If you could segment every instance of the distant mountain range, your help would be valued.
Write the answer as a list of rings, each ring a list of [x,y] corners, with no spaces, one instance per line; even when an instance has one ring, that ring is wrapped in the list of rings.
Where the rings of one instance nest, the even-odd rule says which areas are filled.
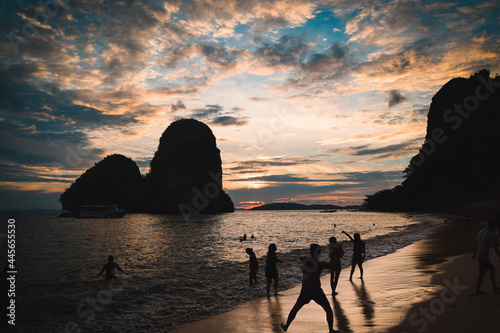
[[[308,205],[289,202],[290,203],[272,203],[252,208],[251,210],[329,210],[338,209],[336,210],[345,209],[358,209],[363,206],[346,206],[326,205],[318,204]]]

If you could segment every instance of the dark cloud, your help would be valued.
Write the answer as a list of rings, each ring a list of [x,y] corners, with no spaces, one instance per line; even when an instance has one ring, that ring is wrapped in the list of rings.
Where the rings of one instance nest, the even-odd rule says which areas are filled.
[[[354,201],[359,201],[359,196],[363,195],[362,193],[367,191],[372,192],[394,186],[402,181],[402,172],[396,171],[378,171],[376,172],[355,172],[332,174],[325,175],[328,179],[319,179],[298,177],[291,175],[277,175],[262,177],[247,178],[246,181],[259,181],[266,182],[267,186],[254,189],[248,189],[232,190],[228,191],[231,196],[236,203],[243,201],[255,200],[257,201],[272,202],[286,195],[289,201],[293,201],[296,197],[303,197],[308,195],[337,197],[340,190],[343,197],[353,197]],[[332,184],[318,185],[323,182]]]
[[[231,111],[226,112],[222,106],[217,104],[213,105],[208,105],[204,108],[198,109],[193,110],[192,118],[193,117],[200,120],[212,125],[225,126],[240,126],[245,125],[249,122],[247,117],[236,117],[231,115],[244,110],[238,107],[233,107]]]
[[[110,115],[100,110],[90,107],[74,104],[74,100],[82,99],[77,91],[63,90],[56,83],[44,82],[38,82],[32,79],[39,73],[40,69],[38,65],[31,64],[10,66],[6,69],[0,72],[0,162],[2,170],[7,172],[8,177],[14,179],[31,178],[35,177],[35,173],[28,174],[22,168],[26,166],[40,166],[73,170],[80,170],[90,166],[100,159],[105,153],[103,148],[93,146],[88,131],[115,128],[126,131],[128,126],[136,125],[140,122],[135,118],[144,113],[140,111],[135,114],[127,113],[123,115]],[[19,166],[17,172],[11,166]]]
[[[172,104],[171,107],[172,112],[174,112],[180,109],[186,109],[186,108],[184,104],[182,101],[178,100],[177,102]]]
[[[258,102],[267,101],[270,99],[267,97],[249,97],[247,98],[249,101]]]
[[[222,116],[214,119],[210,122],[211,124],[225,126],[229,126],[233,125],[238,126],[244,125],[248,122],[246,118],[238,118],[230,116]]]
[[[265,170],[270,167],[281,166],[301,165],[306,164],[310,164],[315,163],[320,161],[317,159],[315,159],[296,157],[277,157],[272,159],[262,160],[262,159],[238,162],[236,166],[227,168],[230,172],[240,172],[242,173],[253,172],[256,170],[260,171]]]
[[[270,42],[262,42],[260,46],[255,50],[255,55],[262,60],[262,64],[269,66],[283,65],[295,65],[304,61],[310,49],[310,46],[297,36],[287,35],[282,35],[276,43]]]
[[[400,158],[414,154],[419,151],[418,149],[422,143],[423,139],[419,138],[417,139],[412,139],[399,144],[393,144],[381,147],[377,147],[375,148],[370,145],[363,145],[345,148],[341,148],[331,149],[330,152],[349,156],[356,156],[369,157],[370,160],[377,160],[395,158]]]
[[[396,105],[400,104],[405,101],[409,99],[403,95],[399,90],[391,90],[387,93],[389,94],[388,101],[389,108],[390,108]]]
[[[311,182],[315,181],[309,178],[302,177],[298,177],[291,175],[287,174],[285,175],[274,175],[266,176],[254,177],[238,179],[232,180],[237,182],[246,181],[254,181],[271,182],[284,183],[307,182]],[[323,180],[319,180],[319,182],[325,181]]]
[[[168,48],[164,53],[162,62],[164,66],[171,68],[175,68],[179,66],[190,59],[198,57],[202,57],[207,60],[209,64],[228,69],[235,66],[241,56],[247,53],[246,51],[232,48],[228,48],[224,46],[214,46],[201,43],[194,43],[190,44],[184,44],[178,45],[174,48]]]

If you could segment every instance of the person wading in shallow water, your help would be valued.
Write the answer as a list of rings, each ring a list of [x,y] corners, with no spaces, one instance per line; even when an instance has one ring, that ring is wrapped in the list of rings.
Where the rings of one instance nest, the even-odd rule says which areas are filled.
[[[338,332],[333,329],[334,316],[329,302],[321,287],[320,276],[323,269],[330,269],[330,263],[319,261],[318,258],[322,248],[317,244],[310,244],[310,257],[306,257],[303,261],[303,271],[302,288],[299,296],[294,306],[289,314],[286,324],[280,323],[282,329],[286,332],[300,309],[306,304],[313,300],[323,308],[326,312],[328,325],[330,333]]]
[[[270,288],[272,280],[274,280],[274,284],[275,296],[278,292],[278,271],[276,265],[279,262],[281,262],[277,257],[276,253],[277,249],[276,245],[273,243],[269,245],[268,250],[266,261],[265,271],[265,275],[267,279],[267,285],[266,289],[268,298],[270,295]]]
[[[365,258],[365,244],[361,239],[359,233],[354,233],[354,238],[344,231],[341,232],[345,234],[345,235],[349,237],[350,239],[354,244],[353,249],[352,266],[349,280],[352,281],[352,277],[355,270],[357,264],[360,270],[360,279],[363,279],[363,270],[362,263],[364,262]]]
[[[105,270],[106,274],[106,280],[117,279],[116,275],[115,274],[115,268],[127,275],[129,274],[125,272],[118,266],[118,264],[114,262],[114,258],[112,255],[108,257],[108,263],[105,264],[99,274],[95,276],[95,278],[99,277]]]

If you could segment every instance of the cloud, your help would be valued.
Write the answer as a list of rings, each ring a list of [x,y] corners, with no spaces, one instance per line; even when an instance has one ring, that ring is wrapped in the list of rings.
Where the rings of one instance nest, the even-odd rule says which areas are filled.
[[[369,160],[374,160],[397,159],[414,155],[418,150],[422,143],[423,139],[421,137],[416,139],[408,140],[404,142],[396,144],[392,144],[380,147],[375,147],[371,144],[362,145],[343,148],[334,148],[329,150],[330,153],[339,154],[347,156],[369,158]]]
[[[280,167],[289,166],[310,164],[319,162],[321,160],[308,158],[298,157],[289,157],[285,156],[283,157],[275,157],[264,159],[258,159],[254,160],[244,161],[237,162],[235,166],[231,166],[226,169],[232,173],[235,172],[240,173],[255,172],[266,171],[270,167]]]
[[[192,117],[205,122],[211,125],[220,126],[242,126],[248,124],[248,117],[237,117],[230,115],[238,113],[244,109],[237,107],[233,107],[231,111],[226,112],[222,106],[217,104],[212,105],[207,105],[203,108],[193,110]]]
[[[175,103],[173,103],[172,102],[171,107],[172,112],[174,112],[180,109],[186,109],[186,108],[183,102],[179,100]]]
[[[400,91],[396,90],[392,90],[388,92],[389,96],[388,100],[388,104],[389,108],[390,108],[396,105],[400,104],[405,101],[409,99],[403,95]]]
[[[290,65],[296,65],[303,61],[309,51],[311,46],[306,43],[304,43],[302,39],[296,36],[290,35],[284,35],[279,38],[277,42],[272,42],[268,41],[262,42],[260,46],[254,52],[255,56],[260,60],[263,65],[267,66]]]
[[[286,197],[286,201],[339,204],[339,203],[350,204],[359,204],[364,197],[364,193],[383,189],[394,186],[402,181],[402,171],[378,171],[372,172],[368,171],[350,172],[330,174],[324,175],[320,178],[309,177],[305,178],[292,175],[274,175],[259,177],[254,177],[242,180],[241,182],[264,182],[266,186],[250,188],[232,189],[228,191],[238,207],[239,202],[247,200],[252,200],[268,202],[273,202],[280,198]]]
[[[260,34],[264,34],[281,29],[294,27],[304,23],[309,19],[313,17],[317,4],[306,0],[276,0],[270,1],[266,0],[244,1],[222,0],[202,0],[198,1],[186,1],[181,3],[180,11],[184,13],[186,20],[187,29],[194,34],[201,35],[208,35],[212,34],[218,37],[227,37],[234,36],[234,29],[239,25],[248,25],[253,33]],[[223,34],[217,33],[223,30]]]
[[[246,118],[238,118],[230,116],[223,116],[213,119],[210,123],[214,125],[229,126],[233,125],[238,126],[244,125],[248,122]]]

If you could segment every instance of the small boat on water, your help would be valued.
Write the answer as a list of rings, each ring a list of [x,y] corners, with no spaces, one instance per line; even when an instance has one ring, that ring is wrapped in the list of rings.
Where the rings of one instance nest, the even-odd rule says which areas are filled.
[[[78,212],[76,215],[77,218],[119,218],[125,216],[125,211],[117,207],[117,205],[81,205]]]
[[[322,213],[333,213],[337,211],[336,209],[331,209],[333,210],[325,210],[319,211]]]

